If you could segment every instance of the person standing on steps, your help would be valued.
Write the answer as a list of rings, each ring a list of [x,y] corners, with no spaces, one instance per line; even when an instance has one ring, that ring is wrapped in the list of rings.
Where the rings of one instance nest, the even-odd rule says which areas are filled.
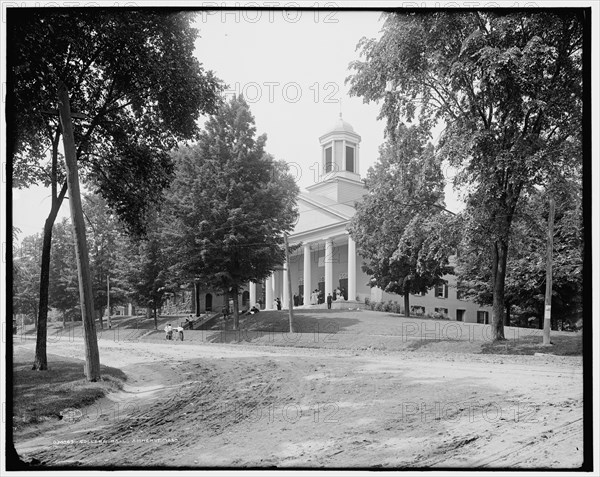
[[[330,309],[331,309],[332,301],[332,297],[330,292],[327,297],[327,308]]]
[[[281,306],[281,302],[279,298],[279,296],[276,300],[276,302],[277,310],[281,310],[282,304]]]

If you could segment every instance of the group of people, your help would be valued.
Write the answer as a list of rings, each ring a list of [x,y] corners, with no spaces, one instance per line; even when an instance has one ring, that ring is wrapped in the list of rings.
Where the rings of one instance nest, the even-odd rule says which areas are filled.
[[[168,340],[172,340],[176,341],[179,340],[183,341],[184,337],[183,330],[184,332],[184,328],[180,325],[174,328],[170,323],[167,323],[167,324],[164,329],[165,333],[165,339]]]
[[[333,295],[329,292],[327,299],[327,303],[330,305],[330,297],[331,301],[342,300],[347,300],[346,292],[344,288],[336,288],[333,293]],[[322,290],[316,289],[311,293],[310,305],[315,305],[325,303],[324,294]],[[331,306],[327,307],[331,309]]]
[[[315,289],[311,294],[310,305],[315,305],[323,303],[323,292],[318,289]]]
[[[327,294],[327,300],[324,299],[324,293],[316,287],[310,295],[310,305],[319,305],[327,301],[328,308],[331,308],[331,302],[338,300],[347,300],[346,291],[344,288],[337,288],[333,291],[333,295],[330,293]]]

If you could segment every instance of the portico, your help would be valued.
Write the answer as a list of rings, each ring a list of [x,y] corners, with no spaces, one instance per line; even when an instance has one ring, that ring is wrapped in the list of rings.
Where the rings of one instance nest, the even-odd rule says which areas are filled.
[[[361,273],[364,287],[369,279],[363,272],[357,269],[356,259],[347,253],[355,249],[354,242],[348,233],[344,231],[340,234],[333,234],[327,237],[313,238],[310,242],[302,241],[302,246],[290,256],[289,264],[285,264],[282,273],[274,272],[266,281],[266,309],[273,309],[275,299],[279,296],[285,309],[288,305],[287,286],[287,270],[289,266],[292,285],[292,293],[299,298],[299,306],[310,306],[311,294],[313,290],[321,290],[323,300],[330,294],[333,296],[336,289],[340,290],[343,299],[338,298],[335,302],[354,303],[357,299],[363,301],[369,294],[365,287],[365,293],[357,294],[357,276]],[[250,282],[249,287],[251,300],[256,294],[256,284]],[[281,290],[281,295],[277,295],[277,290]]]
[[[292,284],[292,292],[304,306],[310,306],[312,292],[318,289],[323,303],[330,293],[333,298],[338,288],[347,299],[334,301],[354,302],[369,296],[368,277],[358,268],[355,245],[347,230],[351,219],[355,212],[354,205],[366,191],[359,174],[359,146],[361,139],[350,124],[343,120],[341,114],[333,127],[319,138],[321,149],[321,174],[318,181],[300,194],[298,199],[299,219],[293,232],[289,237],[290,246],[301,245],[290,255],[290,264],[285,264],[281,273],[275,272],[266,280],[265,309],[272,309],[274,300],[279,297],[284,307],[288,307],[287,292],[287,270],[289,266]],[[254,293],[255,285],[250,284],[250,295]]]

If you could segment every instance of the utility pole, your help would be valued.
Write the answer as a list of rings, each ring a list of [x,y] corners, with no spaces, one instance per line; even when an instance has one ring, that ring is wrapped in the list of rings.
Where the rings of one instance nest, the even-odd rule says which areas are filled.
[[[285,246],[285,250],[287,269],[285,273],[287,273],[288,291],[288,298],[289,320],[289,332],[294,334],[293,325],[293,310],[292,287],[291,280],[290,263],[289,256],[288,237],[286,232],[284,235]]]
[[[66,85],[61,81],[58,86],[58,102],[61,126],[63,134],[63,141],[71,217],[74,233],[79,285],[81,314],[82,314],[85,351],[85,373],[88,381],[97,381],[101,379],[98,345],[95,324],[92,285],[84,219],[80,193],[77,163],[77,156],[73,131],[69,94]]]
[[[554,198],[550,196],[549,203],[548,232],[547,239],[546,277],[545,305],[543,333],[543,345],[550,345],[551,317],[552,282],[553,256],[553,239],[554,225],[555,205]]]
[[[107,320],[108,328],[111,329],[111,317],[110,298],[110,278],[108,274],[107,276]]]

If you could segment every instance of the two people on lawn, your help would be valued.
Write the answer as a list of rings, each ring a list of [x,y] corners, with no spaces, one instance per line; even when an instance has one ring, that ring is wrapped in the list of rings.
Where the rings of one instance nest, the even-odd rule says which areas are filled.
[[[175,340],[175,341],[179,340],[183,341],[184,337],[183,333],[184,329],[181,325],[175,328],[173,328],[171,324],[169,323],[168,322],[164,329],[165,333],[165,339],[168,340]]]

